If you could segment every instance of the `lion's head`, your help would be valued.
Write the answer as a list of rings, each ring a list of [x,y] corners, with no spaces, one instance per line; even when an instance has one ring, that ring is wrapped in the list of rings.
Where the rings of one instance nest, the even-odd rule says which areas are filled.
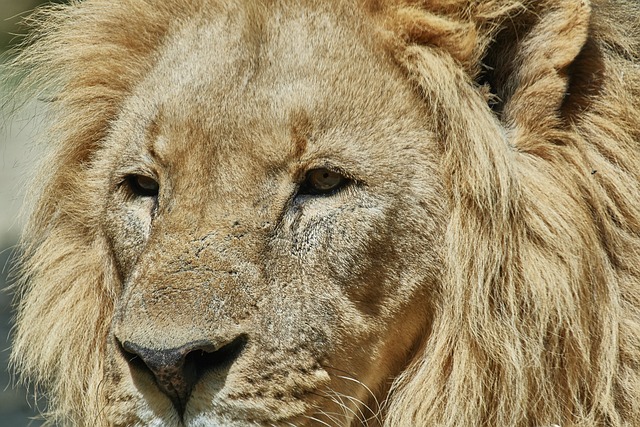
[[[13,361],[20,372],[49,392],[51,420],[65,425],[162,426],[548,426],[640,426],[640,87],[638,7],[622,1],[433,0],[239,1],[203,0],[88,0],[43,10],[35,15],[34,41],[15,62],[31,71],[26,83],[44,89],[51,108],[51,156],[43,166],[35,208],[24,239],[25,253]]]

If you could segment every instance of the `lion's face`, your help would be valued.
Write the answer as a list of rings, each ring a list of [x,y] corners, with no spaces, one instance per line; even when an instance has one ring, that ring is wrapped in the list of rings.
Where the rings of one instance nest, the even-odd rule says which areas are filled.
[[[43,165],[25,238],[12,361],[21,377],[48,392],[51,423],[63,426],[244,427],[252,426],[431,427],[506,426],[637,426],[640,419],[640,209],[639,6],[635,0],[431,0],[237,1],[229,0],[83,0],[37,12],[34,42],[19,55],[15,64],[50,102],[52,157]]]
[[[107,194],[100,219],[121,284],[108,343],[105,388],[109,397],[108,416],[115,425],[267,425],[346,424],[375,415],[394,377],[403,369],[429,322],[439,278],[445,208],[438,173],[439,150],[423,100],[387,54],[379,47],[365,21],[347,10],[340,18],[321,9],[292,11],[276,7],[260,13],[232,8],[175,27],[160,50],[156,64],[126,100],[93,166],[103,174],[95,185]]]

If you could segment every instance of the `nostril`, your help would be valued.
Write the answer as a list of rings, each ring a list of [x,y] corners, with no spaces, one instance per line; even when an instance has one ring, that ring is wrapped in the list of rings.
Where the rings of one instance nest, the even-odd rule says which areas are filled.
[[[142,346],[130,341],[118,342],[121,352],[129,364],[134,370],[151,373],[161,391],[170,398],[177,410],[182,415],[194,386],[208,370],[218,370],[227,368],[238,358],[246,343],[246,336],[240,336],[232,341],[221,346],[205,340],[194,341],[177,348],[165,349],[150,348]]]
[[[153,374],[147,366],[141,357],[137,354],[133,352],[126,349],[125,348],[122,343],[118,340],[117,342],[119,350],[127,362],[130,366],[137,370],[146,371]],[[130,348],[129,344],[126,348]]]
[[[201,378],[205,371],[219,369],[226,367],[232,363],[237,359],[244,348],[246,343],[246,336],[241,336],[223,346],[212,350],[212,347],[198,349],[190,352],[185,357],[185,369],[194,372],[197,379]]]

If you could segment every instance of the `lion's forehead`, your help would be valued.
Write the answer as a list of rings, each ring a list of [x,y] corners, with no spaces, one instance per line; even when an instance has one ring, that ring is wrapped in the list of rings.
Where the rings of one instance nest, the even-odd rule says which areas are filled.
[[[248,166],[246,157],[250,156],[250,168],[272,168],[275,163],[287,163],[298,150],[295,133],[304,133],[306,151],[344,153],[346,157],[357,158],[362,151],[376,153],[375,139],[394,139],[407,145],[425,137],[415,130],[425,123],[423,106],[410,84],[400,77],[400,72],[369,38],[363,36],[356,27],[366,25],[354,16],[339,19],[320,9],[295,14],[286,10],[273,10],[257,19],[251,12],[228,11],[232,16],[221,13],[206,20],[193,20],[173,29],[158,53],[159,60],[125,103],[122,130],[128,140],[138,139],[132,147],[152,147],[157,154],[175,158],[182,156],[184,167],[195,160],[194,150],[204,151],[198,159],[219,158],[226,155],[225,164],[232,165],[238,156],[242,157],[240,164]],[[190,172],[191,177],[204,175]]]

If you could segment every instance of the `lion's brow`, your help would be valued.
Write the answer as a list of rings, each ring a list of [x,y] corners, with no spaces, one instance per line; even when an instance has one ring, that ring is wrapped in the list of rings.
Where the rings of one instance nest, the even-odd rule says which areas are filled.
[[[299,159],[306,152],[309,138],[310,138],[312,131],[312,123],[308,113],[304,110],[300,109],[293,112],[290,117],[290,132],[293,145],[293,149],[292,154],[295,159]]]

